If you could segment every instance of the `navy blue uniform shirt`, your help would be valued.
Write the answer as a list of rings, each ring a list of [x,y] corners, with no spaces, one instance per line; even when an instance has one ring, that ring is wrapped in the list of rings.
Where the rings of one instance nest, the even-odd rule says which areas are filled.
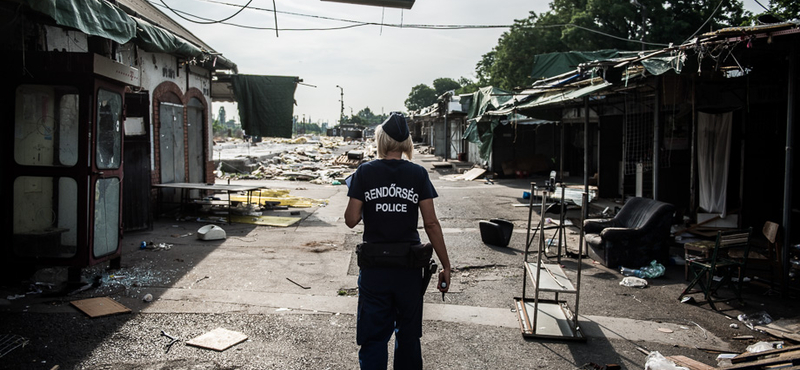
[[[388,242],[420,242],[417,227],[420,201],[438,196],[429,178],[427,171],[421,166],[406,160],[389,160],[383,159],[363,163],[352,176],[347,196],[364,202],[362,210],[362,219],[364,223],[364,230],[363,241],[375,243]]]

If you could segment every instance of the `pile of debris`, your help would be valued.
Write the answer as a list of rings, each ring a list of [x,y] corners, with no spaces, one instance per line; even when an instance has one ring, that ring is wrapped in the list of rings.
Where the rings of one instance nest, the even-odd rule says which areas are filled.
[[[253,168],[249,173],[235,172],[224,172],[223,168],[232,170],[232,166],[225,166],[220,162],[215,173],[217,178],[224,179],[272,179],[294,181],[307,181],[317,184],[332,184],[336,185],[344,183],[344,179],[348,176],[362,163],[374,157],[374,146],[367,142],[356,143],[351,141],[347,145],[355,145],[355,149],[347,151],[339,155],[334,154],[340,146],[345,145],[345,141],[340,138],[333,138],[321,137],[317,140],[305,136],[292,139],[271,139],[260,144],[264,145],[287,144],[294,144],[298,146],[290,147],[278,154],[262,158],[248,157],[256,162],[248,165]]]

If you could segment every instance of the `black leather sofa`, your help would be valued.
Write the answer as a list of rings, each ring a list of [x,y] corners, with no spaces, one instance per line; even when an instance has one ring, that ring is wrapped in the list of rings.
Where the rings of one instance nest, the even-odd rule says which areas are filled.
[[[646,198],[636,197],[628,200],[613,219],[608,220],[600,219],[585,219],[584,224],[585,239],[589,256],[606,267],[615,268],[622,266],[632,268],[637,268],[648,265],[653,259],[665,265],[669,257],[670,235],[670,228],[673,220],[674,206],[670,204]]]

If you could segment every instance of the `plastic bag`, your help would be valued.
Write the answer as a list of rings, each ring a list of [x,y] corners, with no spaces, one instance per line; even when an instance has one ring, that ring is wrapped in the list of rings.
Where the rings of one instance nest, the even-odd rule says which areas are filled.
[[[767,312],[763,311],[753,313],[749,314],[742,314],[737,317],[739,321],[743,322],[748,328],[752,329],[756,326],[765,325],[771,323],[773,320]]]
[[[632,269],[624,267],[620,267],[620,271],[623,275],[628,276],[635,276],[641,278],[655,278],[659,277],[663,275],[665,271],[665,267],[661,264],[654,260],[648,266],[644,266],[638,269]]]
[[[757,353],[775,349],[779,349],[783,348],[783,341],[768,342],[760,341],[747,347],[746,351],[750,353]]]
[[[622,278],[624,279],[618,284],[628,287],[636,287],[643,288],[647,286],[648,282],[644,279],[636,277],[633,277],[629,276],[629,277]]]
[[[645,366],[645,370],[690,370],[685,367],[678,366],[673,362],[667,359],[657,351],[652,351],[647,357]]]

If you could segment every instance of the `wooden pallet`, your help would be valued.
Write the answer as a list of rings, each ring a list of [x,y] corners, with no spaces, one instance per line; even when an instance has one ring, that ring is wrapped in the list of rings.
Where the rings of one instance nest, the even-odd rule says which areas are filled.
[[[789,346],[780,349],[776,349],[755,353],[743,353],[731,359],[732,366],[725,369],[765,369],[777,366],[783,367],[794,366],[800,366],[800,346]]]

